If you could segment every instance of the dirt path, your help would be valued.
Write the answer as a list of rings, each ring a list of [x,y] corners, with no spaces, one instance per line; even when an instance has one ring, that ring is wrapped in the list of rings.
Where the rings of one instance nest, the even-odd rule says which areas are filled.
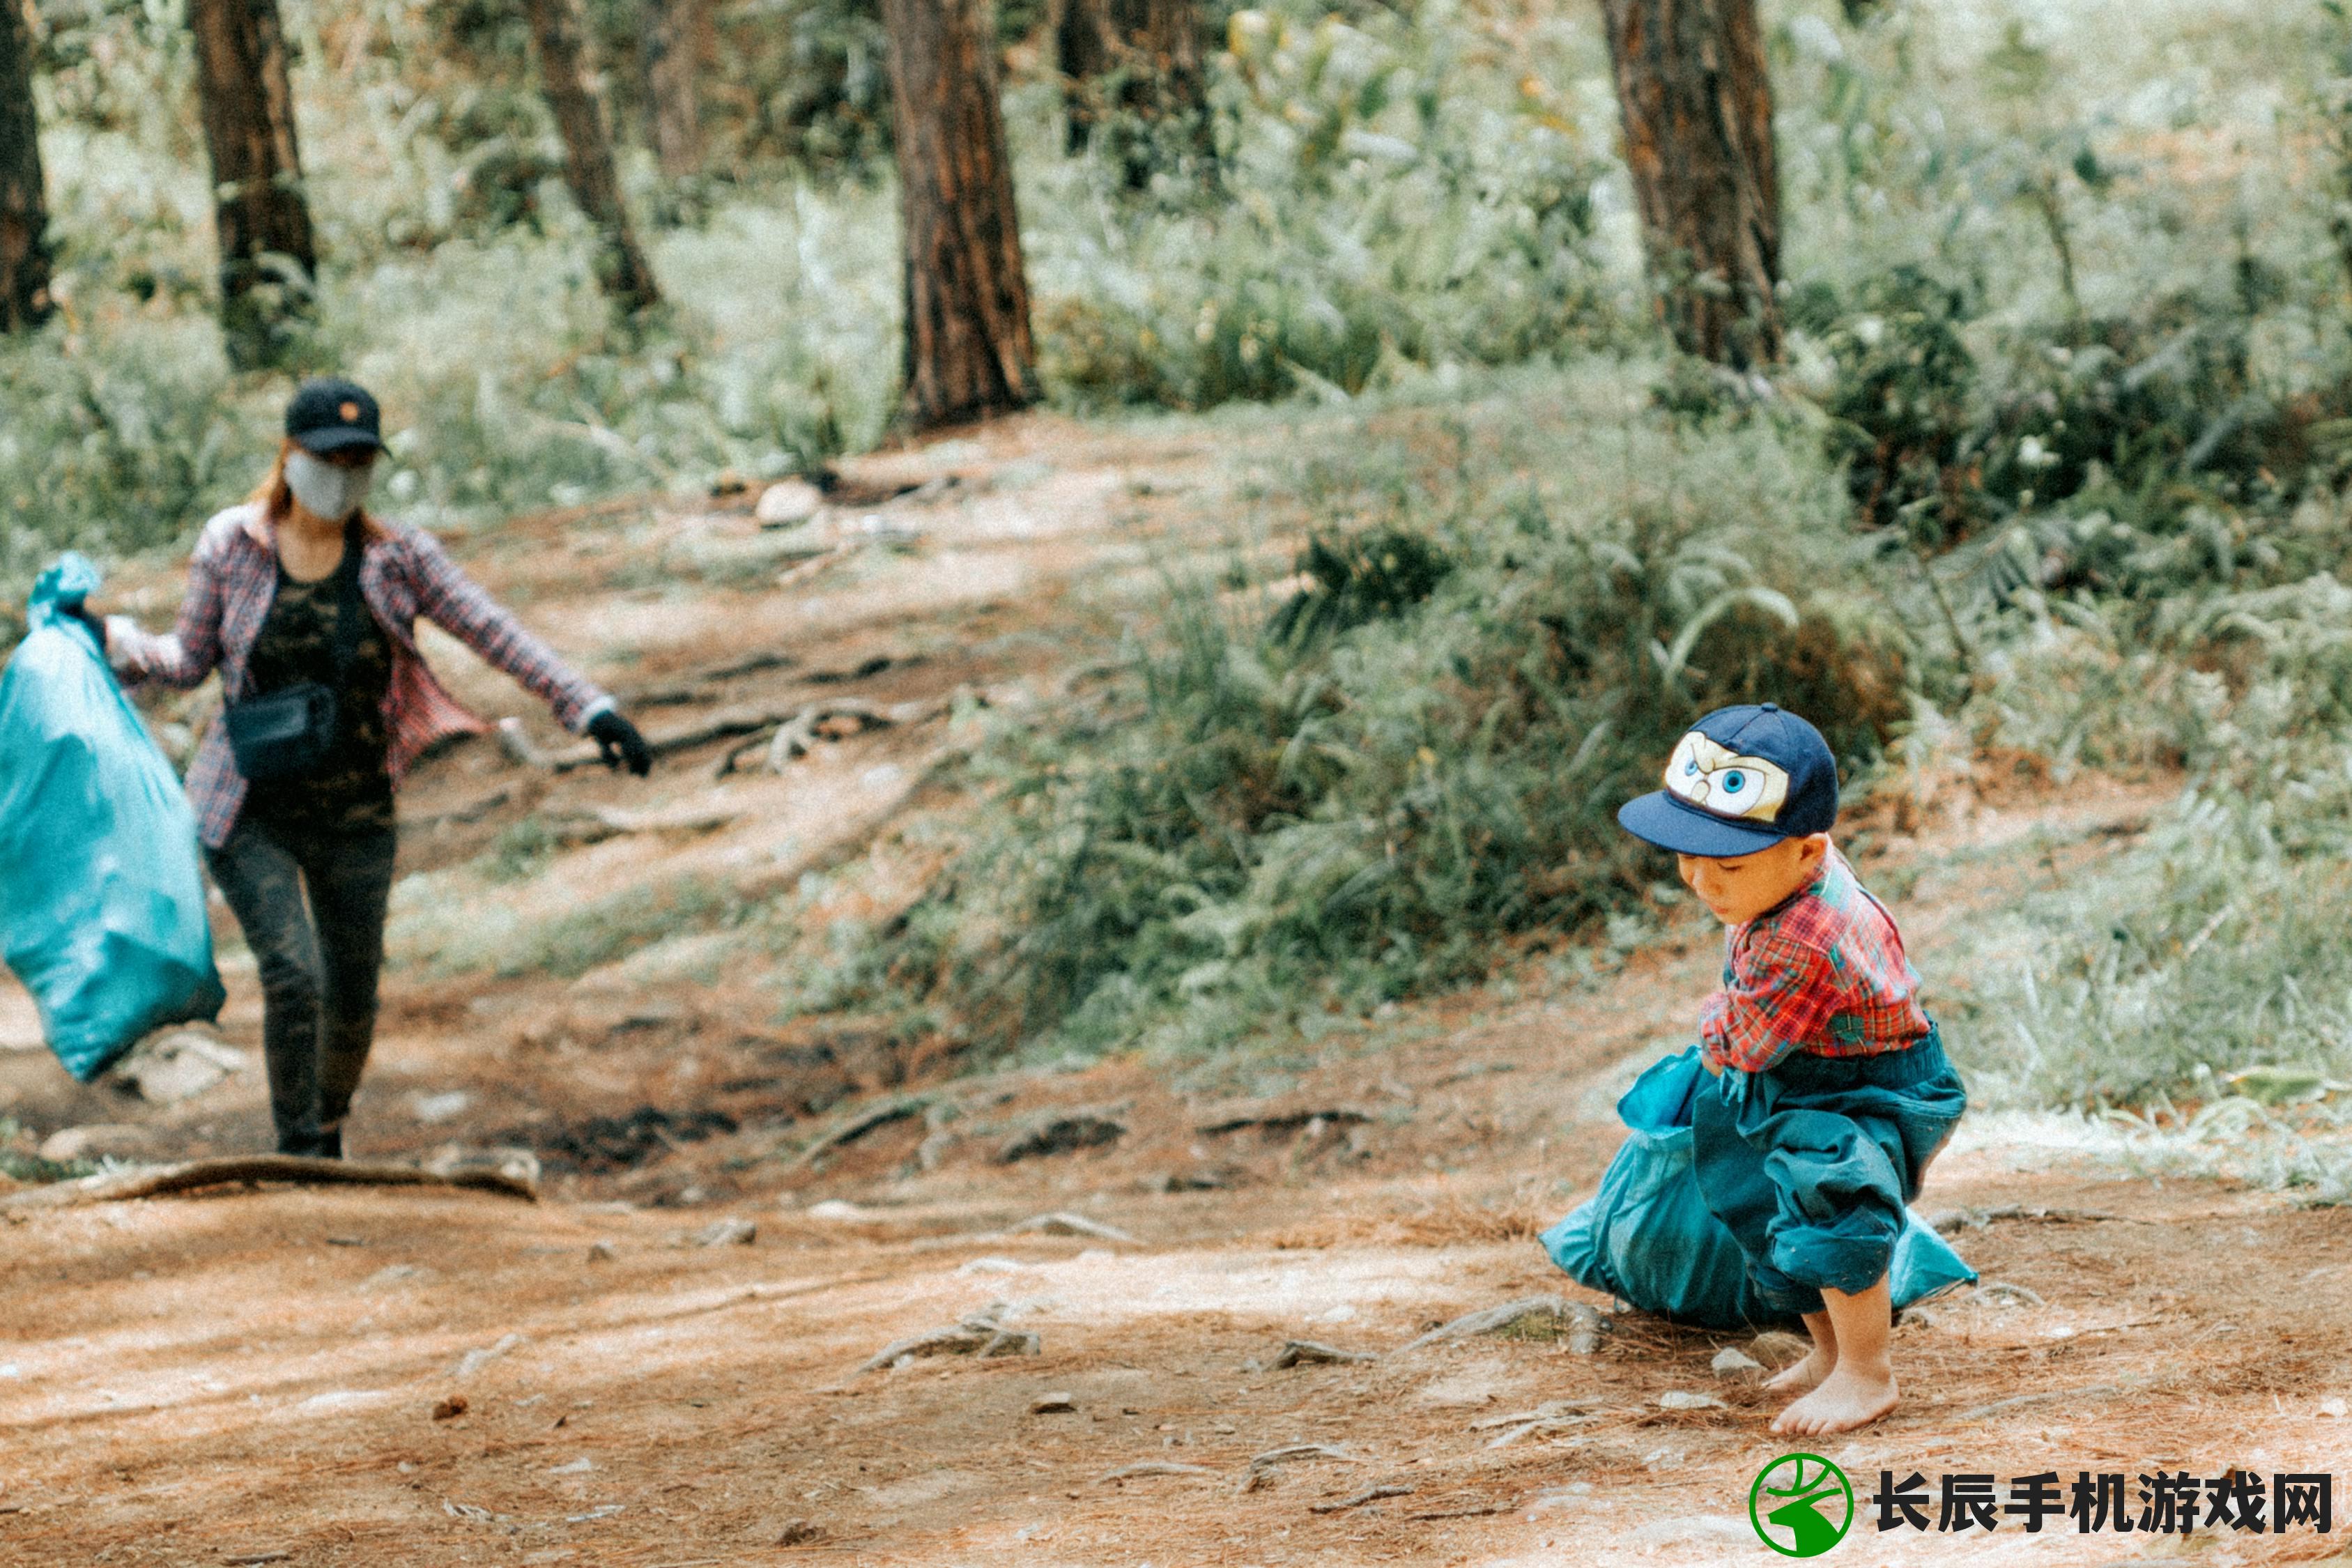
[[[724,742],[679,752],[646,790],[591,771],[550,777],[475,745],[437,762],[407,800],[412,870],[383,1047],[352,1139],[369,1155],[530,1156],[546,1171],[547,1202],[398,1191],[247,1191],[13,1217],[0,1244],[0,1562],[313,1564],[873,1563],[906,1565],[1685,1563],[1769,1561],[1744,1519],[1774,1402],[1708,1364],[1727,1337],[1621,1315],[1593,1354],[1545,1336],[1399,1349],[1455,1314],[1538,1291],[1606,1307],[1553,1271],[1530,1237],[1590,1189],[1617,1142],[1613,1095],[1682,1033],[1715,958],[1696,927],[1591,983],[1465,995],[1340,1030],[1286,1058],[941,1074],[868,1037],[783,1027],[740,929],[696,920],[684,889],[756,890],[860,857],[810,913],[887,907],[924,864],[909,815],[951,809],[923,773],[954,725],[929,719],[826,743],[782,776],[710,776]],[[2177,1538],[2077,1534],[2062,1514],[2040,1535],[1879,1534],[1865,1500],[1879,1474],[2059,1471],[2351,1471],[2352,1328],[2352,1223],[2217,1183],[2137,1179],[2014,1121],[1984,1121],[1938,1163],[1924,1207],[1996,1211],[1954,1238],[1995,1289],[1939,1301],[1897,1332],[1906,1400],[1886,1423],[1822,1445],[1866,1495],[1842,1562],[2101,1563],[2180,1552]],[[822,524],[880,539],[777,591],[794,557],[739,512],[688,522],[616,511],[499,536],[475,563],[667,732],[732,705],[783,705],[843,689],[880,704],[989,690],[1004,713],[1066,701],[1171,558],[1224,538],[1231,467],[1175,440],[1109,443],[1043,424],[852,475],[869,495]],[[1916,838],[1881,835],[1873,865],[1914,882],[1902,913],[1930,975],[1938,935],[2013,895],[2023,878],[2115,852],[2162,793],[2111,786],[1985,806]],[[93,1121],[154,1155],[255,1146],[263,1137],[257,1070],[165,1106],[67,1085],[43,1057],[0,1051],[0,1110],[43,1131]],[[943,1356],[860,1373],[884,1345],[977,1314],[1039,1342],[1037,1355]],[[2200,1534],[2209,1562],[2314,1560],[2346,1536]],[[530,829],[602,806],[680,825],[573,843]],[[663,897],[686,934],[612,942],[623,912]],[[227,1042],[250,1050],[258,1011],[232,951]],[[814,1133],[881,1109],[903,1110],[814,1162],[798,1156]],[[1275,1369],[1293,1338],[1378,1359]],[[1553,1400],[1576,1419],[1516,1437],[1496,1419]],[[505,974],[483,954],[560,956],[573,975]],[[633,576],[653,540],[690,586]],[[1128,1238],[1021,1228],[1067,1213]],[[520,700],[466,675],[488,710],[525,712]],[[702,1240],[730,1218],[757,1226],[749,1243]],[[1662,1408],[1675,1390],[1713,1394],[1722,1407]],[[725,673],[763,649],[795,662]]]

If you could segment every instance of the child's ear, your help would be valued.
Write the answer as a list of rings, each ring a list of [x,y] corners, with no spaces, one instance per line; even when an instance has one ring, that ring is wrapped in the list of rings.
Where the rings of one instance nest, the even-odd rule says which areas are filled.
[[[1801,842],[1801,862],[1805,869],[1810,871],[1823,862],[1831,846],[1831,840],[1827,833],[1815,833],[1805,837]]]

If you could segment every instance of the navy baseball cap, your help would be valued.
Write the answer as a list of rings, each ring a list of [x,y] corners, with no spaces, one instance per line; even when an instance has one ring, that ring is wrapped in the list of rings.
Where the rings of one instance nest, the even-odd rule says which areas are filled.
[[[306,380],[298,387],[285,412],[285,434],[308,451],[320,456],[354,447],[381,448],[380,413],[374,397],[356,384],[344,379],[329,377]]]
[[[1723,708],[1705,716],[1677,744],[1668,763],[1663,790],[1631,800],[1617,813],[1620,825],[1639,838],[1677,854],[1724,859],[1763,850],[1780,840],[1829,831],[1837,817],[1838,785],[1835,760],[1821,732],[1806,720],[1767,703]]]

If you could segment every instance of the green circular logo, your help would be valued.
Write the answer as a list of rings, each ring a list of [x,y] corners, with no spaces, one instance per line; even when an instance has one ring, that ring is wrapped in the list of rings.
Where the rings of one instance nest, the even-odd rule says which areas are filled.
[[[1773,1460],[1757,1476],[1751,1487],[1748,1510],[1751,1525],[1759,1540],[1774,1551],[1791,1557],[1809,1558],[1827,1552],[1846,1536],[1854,1517],[1853,1486],[1840,1468],[1825,1458],[1809,1453],[1790,1453]]]

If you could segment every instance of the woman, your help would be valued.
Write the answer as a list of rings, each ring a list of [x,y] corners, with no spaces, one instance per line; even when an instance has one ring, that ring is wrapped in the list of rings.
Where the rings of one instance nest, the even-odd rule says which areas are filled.
[[[220,668],[226,708],[206,731],[186,780],[210,868],[257,958],[264,995],[264,1044],[278,1151],[340,1159],[342,1125],[371,1047],[396,838],[393,790],[410,765],[436,741],[484,729],[431,676],[415,642],[415,620],[425,616],[549,703],[560,721],[597,740],[606,763],[646,774],[652,753],[609,697],[572,670],[467,576],[426,532],[371,517],[362,509],[382,447],[378,407],[370,394],[347,380],[306,381],[288,406],[281,451],[256,495],[210,520],[191,556],[189,587],[173,634],[153,637],[120,616],[107,621],[109,656],[124,676],[188,689]]]

